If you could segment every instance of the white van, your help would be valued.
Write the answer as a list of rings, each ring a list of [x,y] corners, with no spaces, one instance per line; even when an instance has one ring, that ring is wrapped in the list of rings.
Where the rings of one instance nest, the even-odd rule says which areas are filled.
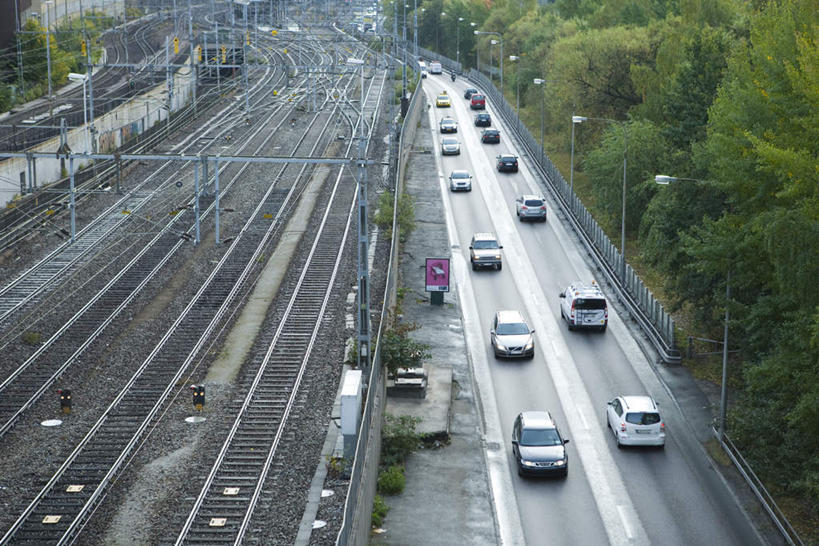
[[[430,68],[429,70],[430,74],[441,74],[442,72],[442,66],[440,62],[434,61],[430,63]]]
[[[427,68],[425,62],[421,61],[419,61],[420,72],[421,74],[421,78],[426,78],[427,76]]]

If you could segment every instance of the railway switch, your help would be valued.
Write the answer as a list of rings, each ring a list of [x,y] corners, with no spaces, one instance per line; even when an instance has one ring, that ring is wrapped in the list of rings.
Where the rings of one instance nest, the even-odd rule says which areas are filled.
[[[190,388],[192,392],[193,396],[193,403],[195,407],[198,411],[202,411],[203,407],[205,403],[205,385],[192,385]]]
[[[66,414],[70,413],[72,405],[71,391],[67,389],[60,389],[57,391],[60,396],[60,406],[63,413]]]

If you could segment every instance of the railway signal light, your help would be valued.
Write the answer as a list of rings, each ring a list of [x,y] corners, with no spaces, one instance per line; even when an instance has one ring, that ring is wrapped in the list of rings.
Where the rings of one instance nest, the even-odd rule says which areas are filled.
[[[57,391],[60,396],[60,406],[63,413],[66,414],[70,413],[72,405],[71,391],[67,389],[60,389]]]
[[[197,53],[197,58],[198,62],[201,62],[202,60],[202,46],[200,45],[198,45],[196,49]]]
[[[179,39],[178,37],[174,37],[173,41],[174,49],[174,53],[177,54],[179,53]]]
[[[226,63],[226,46],[221,46],[222,62],[223,64]]]
[[[246,32],[246,44],[249,45],[250,45],[250,36],[249,32]]]
[[[190,388],[192,392],[193,396],[193,403],[197,411],[202,411],[203,407],[205,403],[205,385],[192,385]]]
[[[81,52],[84,57],[87,53],[87,46],[86,41],[84,38],[81,42]]]
[[[277,35],[277,31],[278,30],[274,29],[270,31],[272,36],[276,36]]]

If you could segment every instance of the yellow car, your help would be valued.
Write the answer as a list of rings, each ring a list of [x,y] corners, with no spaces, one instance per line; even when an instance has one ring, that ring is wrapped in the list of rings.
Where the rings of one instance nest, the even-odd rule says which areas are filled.
[[[444,93],[437,96],[436,101],[436,107],[440,108],[447,107],[451,107],[451,103],[450,98],[446,93]]]

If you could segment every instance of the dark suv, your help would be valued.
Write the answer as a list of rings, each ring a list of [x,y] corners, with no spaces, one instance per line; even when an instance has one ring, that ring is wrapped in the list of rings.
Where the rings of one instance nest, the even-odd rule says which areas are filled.
[[[525,411],[518,415],[513,426],[512,439],[512,447],[519,475],[555,475],[563,477],[567,476],[568,470],[568,455],[564,446],[570,441],[563,438],[549,412],[545,411]]]
[[[518,162],[517,157],[511,154],[501,154],[497,156],[497,170],[500,172],[518,172]]]
[[[470,99],[473,94],[480,92],[476,89],[470,87],[465,90],[464,95],[463,95],[465,99]]]
[[[483,129],[481,136],[481,143],[500,143],[500,131],[496,129]]]
[[[480,113],[475,116],[474,121],[474,125],[480,127],[487,127],[491,126],[491,117],[489,113]]]

